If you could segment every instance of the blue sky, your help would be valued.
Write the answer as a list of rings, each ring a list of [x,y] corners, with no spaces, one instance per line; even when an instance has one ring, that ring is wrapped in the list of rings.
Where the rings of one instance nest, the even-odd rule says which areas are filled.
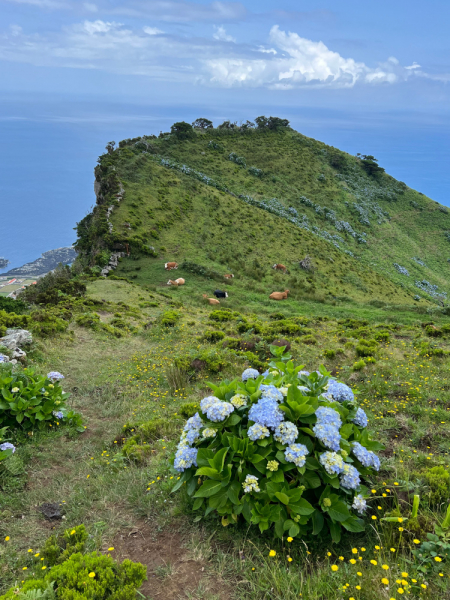
[[[265,92],[269,103],[331,106],[371,106],[388,110],[405,107],[422,111],[447,111],[450,59],[448,29],[450,6],[449,2],[379,1],[375,4],[351,0],[339,3],[334,1],[248,0],[237,2],[198,0],[93,0],[88,2],[68,0],[0,0],[0,64],[3,90],[53,93],[107,95],[112,99],[173,98],[182,85],[184,100],[191,102],[220,98],[260,99]]]

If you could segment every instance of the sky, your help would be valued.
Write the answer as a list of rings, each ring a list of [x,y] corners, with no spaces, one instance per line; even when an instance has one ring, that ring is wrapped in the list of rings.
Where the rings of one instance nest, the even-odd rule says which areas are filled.
[[[81,219],[93,203],[92,173],[96,158],[109,140],[169,130],[171,123],[180,120],[191,121],[200,116],[211,118],[217,124],[226,119],[241,121],[265,114],[288,118],[297,130],[349,152],[374,154],[389,173],[442,203],[450,205],[450,85],[450,3],[442,1],[378,0],[377,4],[351,0],[339,3],[329,0],[245,0],[241,1],[179,0],[0,0],[0,136],[11,143],[0,148],[0,210],[14,219],[11,206],[25,208],[21,222],[26,236],[36,222],[35,207],[41,205],[57,218],[58,225],[52,235],[34,232],[28,240],[27,256],[72,242],[74,221]],[[0,218],[0,256],[15,253],[14,263],[25,258],[17,249],[11,250],[8,230]],[[59,176],[49,185],[49,169],[58,170]],[[24,172],[22,162],[25,154],[27,166]]]

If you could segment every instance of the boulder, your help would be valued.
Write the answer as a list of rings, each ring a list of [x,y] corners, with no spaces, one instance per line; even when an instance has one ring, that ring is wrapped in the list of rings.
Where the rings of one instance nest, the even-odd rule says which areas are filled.
[[[13,353],[12,355],[12,359],[16,359],[22,361],[23,361],[26,359],[26,355],[25,351],[21,350],[20,348],[16,348]]]
[[[11,350],[16,350],[14,349],[19,348],[23,345],[31,344],[33,340],[32,335],[28,330],[20,329],[6,329],[6,335],[2,338],[0,338],[0,344]]]

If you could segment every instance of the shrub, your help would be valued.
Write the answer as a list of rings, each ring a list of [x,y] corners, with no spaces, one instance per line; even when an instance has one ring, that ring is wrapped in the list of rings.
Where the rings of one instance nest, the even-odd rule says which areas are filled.
[[[309,345],[313,345],[317,344],[317,342],[316,338],[311,335],[306,335],[300,338],[296,338],[296,341]]]
[[[100,316],[96,313],[87,312],[79,315],[76,317],[75,321],[79,326],[93,329],[97,329],[100,322]]]
[[[353,364],[353,370],[355,371],[359,371],[363,369],[366,365],[365,361],[362,359]]]
[[[236,523],[241,519],[258,526],[262,532],[273,528],[278,537],[316,535],[329,531],[334,542],[339,542],[342,528],[354,532],[364,531],[364,523],[355,511],[362,515],[366,508],[365,489],[360,479],[372,475],[372,468],[379,469],[380,461],[373,451],[382,449],[381,444],[369,440],[366,415],[353,399],[337,403],[330,394],[323,396],[329,379],[325,368],[308,376],[291,362],[270,362],[270,373],[265,378],[252,368],[243,372],[243,381],[224,381],[217,386],[209,384],[214,394],[200,401],[201,411],[188,421],[184,429],[173,463],[175,470],[183,473],[173,491],[186,484],[186,491],[194,500],[192,510],[203,510],[206,516],[214,510],[225,525]]]
[[[31,317],[27,315],[18,315],[14,313],[10,313],[5,310],[0,310],[0,337],[3,337],[6,333],[7,328],[27,328],[31,322]]]
[[[378,343],[374,340],[370,340],[360,339],[358,344],[355,349],[357,356],[364,357],[373,356],[376,352],[378,347]]]
[[[293,334],[298,333],[302,330],[301,326],[286,319],[282,320],[278,320],[271,324],[267,328],[267,335],[280,334]]]
[[[203,339],[209,342],[214,343],[219,341],[225,337],[224,333],[220,331],[216,331],[206,330],[203,335]]]
[[[222,346],[224,347],[222,348],[228,348],[232,350],[235,350],[240,348],[241,340],[237,338],[227,337],[226,337],[223,342]]]
[[[430,489],[429,497],[430,499],[430,504],[437,505],[443,502],[447,502],[450,495],[450,473],[442,466],[436,466],[423,472],[425,478]]]
[[[336,356],[336,351],[332,349],[325,349],[323,353],[324,356],[329,359],[334,359]]]
[[[217,310],[214,310],[209,314],[208,318],[213,321],[222,322],[230,321],[239,317],[240,317],[240,313],[233,311],[229,309],[221,309]]]
[[[161,317],[161,324],[167,327],[174,327],[177,323],[179,320],[181,316],[177,311],[172,310],[168,310],[163,313]]]
[[[63,534],[53,535],[47,539],[40,553],[48,566],[52,567],[57,564],[60,564],[69,558],[73,554],[85,551],[85,543],[88,537],[85,527],[83,524],[67,530]]]
[[[390,333],[387,331],[381,331],[376,333],[375,332],[374,338],[376,341],[383,342],[388,342],[390,339]]]
[[[194,402],[183,403],[179,408],[178,411],[180,415],[186,418],[189,418],[193,416],[197,412],[199,408],[199,404]]]
[[[27,304],[19,299],[16,300],[12,298],[0,296],[0,309],[8,313],[15,313],[16,315],[20,315],[25,313],[27,309]]]
[[[51,377],[56,373],[50,373],[46,376],[38,375],[33,369],[24,369],[23,373],[13,372],[9,366],[0,367],[0,388],[2,392],[0,399],[0,425],[14,428],[21,427],[27,430],[37,426],[41,429],[48,424],[64,419],[68,414],[65,404],[69,394],[63,392],[58,380]]]

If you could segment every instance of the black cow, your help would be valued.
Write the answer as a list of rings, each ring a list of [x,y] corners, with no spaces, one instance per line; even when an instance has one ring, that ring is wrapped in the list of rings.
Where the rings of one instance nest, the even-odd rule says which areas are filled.
[[[214,296],[216,296],[216,298],[226,298],[228,297],[228,293],[226,291],[216,290],[214,292]]]

